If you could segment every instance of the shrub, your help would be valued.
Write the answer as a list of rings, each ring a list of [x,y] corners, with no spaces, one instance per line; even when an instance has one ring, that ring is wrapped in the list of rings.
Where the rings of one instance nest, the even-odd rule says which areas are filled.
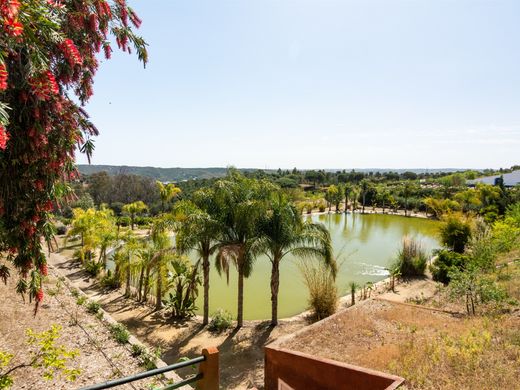
[[[74,288],[71,291],[71,295],[76,298],[80,297],[79,296],[79,290]]]
[[[433,276],[433,280],[440,282],[444,284],[448,284],[450,280],[449,274],[454,271],[462,269],[468,261],[468,256],[452,251],[446,249],[437,251],[437,257],[433,264],[430,266],[430,270]]]
[[[99,311],[101,307],[101,305],[97,302],[93,301],[89,301],[86,307],[87,311],[88,312],[92,314],[97,314]]]
[[[131,222],[131,220],[130,218],[126,216],[122,216],[117,218],[117,225],[124,227],[126,227],[130,226]]]
[[[329,269],[323,263],[313,264],[307,261],[303,261],[298,265],[304,277],[304,281],[309,291],[309,303],[316,320],[320,320],[331,315],[336,311],[338,299],[337,288],[334,278]]]
[[[452,214],[445,219],[440,229],[441,241],[447,247],[458,253],[464,253],[465,248],[472,235],[471,226],[469,221],[465,220],[460,216]]]
[[[114,273],[113,273],[109,270],[108,270],[106,275],[105,275],[101,278],[100,283],[103,288],[114,289],[116,289],[120,287],[120,282]]]
[[[406,236],[402,242],[402,246],[398,253],[396,266],[399,270],[401,276],[406,277],[423,276],[426,268],[428,257],[426,253],[419,242]]]
[[[110,326],[110,331],[112,335],[117,342],[121,344],[124,344],[128,342],[130,334],[126,328],[123,324],[114,324]]]
[[[80,305],[84,305],[87,299],[85,296],[81,295],[82,296],[78,296],[76,300],[76,304],[82,306]]]
[[[214,314],[213,312],[211,321],[208,326],[208,330],[216,332],[220,332],[231,327],[232,326],[233,318],[231,314],[227,311],[223,309],[218,309]]]
[[[92,261],[87,261],[84,266],[85,271],[90,275],[94,277],[96,277],[100,273],[103,268],[103,264],[102,262]]]

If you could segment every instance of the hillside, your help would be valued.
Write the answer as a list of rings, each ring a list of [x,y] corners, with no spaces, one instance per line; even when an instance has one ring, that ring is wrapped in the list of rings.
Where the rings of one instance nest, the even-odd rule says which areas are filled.
[[[149,177],[153,179],[165,182],[175,182],[192,179],[207,179],[225,176],[228,168],[166,168],[148,167],[126,166],[98,165],[78,165],[79,173],[86,175],[104,171],[108,172],[111,175],[122,174],[132,174]]]
[[[195,168],[183,168],[179,167],[169,168],[149,167],[106,165],[83,165],[79,164],[78,168],[81,174],[87,175],[99,172],[105,171],[112,175],[123,173],[126,174],[132,174],[149,177],[153,179],[165,182],[175,182],[192,179],[206,179],[222,177],[226,175],[227,168],[223,167]],[[372,172],[392,172],[401,173],[408,172],[421,173],[428,172],[433,173],[458,171],[454,168],[438,169],[426,169],[422,168],[412,169],[395,169],[373,168],[365,168],[361,169],[355,169],[356,172],[361,172],[365,173]],[[258,170],[253,168],[241,168],[240,171],[245,172]],[[342,171],[342,169],[325,169],[326,172],[335,172]],[[265,172],[275,172],[275,170],[266,169]],[[352,169],[344,169],[348,172]]]

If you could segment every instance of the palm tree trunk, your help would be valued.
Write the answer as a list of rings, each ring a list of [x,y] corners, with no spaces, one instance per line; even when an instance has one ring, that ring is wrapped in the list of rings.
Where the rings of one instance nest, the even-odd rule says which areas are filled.
[[[150,266],[147,266],[146,269],[145,277],[144,282],[144,290],[143,294],[142,301],[146,303],[148,298],[148,295],[150,287],[150,282],[149,284],[150,276],[150,270],[151,270]]]
[[[362,199],[363,199],[362,203],[363,201],[362,208],[362,212],[364,215],[365,211],[365,194],[363,194]]]
[[[272,264],[271,283],[271,293],[272,311],[272,315],[271,326],[276,326],[278,323],[278,315],[277,317],[278,309],[278,303],[279,281],[279,266],[280,260],[278,256],[274,256]]]
[[[125,295],[126,297],[130,297],[130,285],[131,273],[130,264],[128,264],[126,268],[126,282]]]
[[[203,309],[203,325],[207,325],[209,322],[209,274],[210,270],[209,255],[203,255],[203,281],[204,295],[203,300],[204,298]]]
[[[138,287],[138,301],[141,301],[142,297],[142,293],[144,278],[145,267],[143,266],[142,265],[140,272]]]
[[[239,266],[238,273],[238,296],[237,317],[237,328],[238,328],[242,327],[243,323],[243,290],[244,276],[242,266]]]
[[[155,310],[161,310],[162,308],[162,267],[158,266],[157,272],[156,291],[156,303]]]

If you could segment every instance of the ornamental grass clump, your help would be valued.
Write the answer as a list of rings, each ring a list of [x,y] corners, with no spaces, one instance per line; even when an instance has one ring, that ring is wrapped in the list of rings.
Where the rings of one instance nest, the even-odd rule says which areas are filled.
[[[402,246],[398,252],[396,265],[401,277],[415,277],[424,275],[426,269],[428,258],[426,251],[422,247],[420,242],[409,237],[405,237],[402,242]]]
[[[319,321],[335,313],[337,308],[338,300],[338,292],[334,276],[330,269],[323,262],[315,263],[303,261],[298,265],[304,277],[304,282],[309,291],[309,305],[313,312],[314,318]]]

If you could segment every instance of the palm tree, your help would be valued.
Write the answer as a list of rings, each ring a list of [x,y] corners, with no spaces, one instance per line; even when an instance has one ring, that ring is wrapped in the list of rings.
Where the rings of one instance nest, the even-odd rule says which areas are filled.
[[[353,185],[350,183],[345,183],[344,188],[343,186],[344,191],[345,203],[345,213],[347,213],[349,206],[349,201],[351,194],[353,190]]]
[[[271,291],[272,313],[271,325],[275,327],[278,323],[279,266],[281,261],[287,254],[292,253],[297,256],[307,258],[317,258],[322,260],[329,266],[334,278],[337,270],[332,248],[330,234],[324,225],[310,222],[303,222],[301,214],[297,210],[282,193],[277,193],[272,199],[269,210],[259,222],[261,238],[256,244],[254,251],[265,253],[271,262],[272,267],[271,278]]]
[[[220,224],[214,217],[216,211],[213,191],[209,189],[195,191],[191,201],[184,200],[176,204],[175,213],[179,222],[176,238],[176,247],[180,253],[186,253],[192,250],[197,254],[199,262],[202,261],[203,277],[204,300],[203,307],[203,325],[207,325],[209,321],[209,286],[210,258],[214,253],[218,247],[218,239],[220,235]]]
[[[170,238],[167,233],[162,221],[156,221],[151,231],[151,237],[154,247],[155,253],[151,261],[151,265],[154,269],[156,278],[155,286],[156,290],[156,303],[155,310],[162,310],[163,282],[166,275],[166,265],[168,261],[172,259],[172,255],[174,250],[171,243]]]
[[[122,238],[124,244],[117,252],[115,259],[118,277],[124,274],[125,282],[125,296],[130,298],[131,292],[132,273],[134,273],[136,265],[136,258],[135,254],[138,253],[141,244],[136,237],[130,230]]]
[[[360,183],[360,188],[362,199],[362,212],[364,215],[365,211],[365,208],[366,196],[370,188],[370,183],[367,179],[363,179]]]
[[[134,230],[134,226],[135,218],[136,216],[145,212],[148,208],[144,202],[140,201],[137,201],[132,203],[124,205],[123,208],[123,212],[129,215],[131,220],[131,229]]]
[[[159,192],[161,200],[161,209],[164,213],[166,210],[166,205],[172,201],[177,195],[181,193],[181,189],[177,187],[172,183],[165,184],[159,181],[156,181],[156,186]]]
[[[229,276],[229,264],[234,264],[238,273],[237,327],[241,327],[243,323],[243,303],[244,279],[251,275],[255,253],[251,250],[260,237],[258,229],[258,220],[266,211],[266,202],[274,188],[273,184],[265,180],[257,180],[245,178],[236,171],[232,171],[226,179],[218,181],[215,186],[215,197],[217,208],[217,219],[220,225],[221,233],[218,244],[216,268],[219,273],[225,272]]]

